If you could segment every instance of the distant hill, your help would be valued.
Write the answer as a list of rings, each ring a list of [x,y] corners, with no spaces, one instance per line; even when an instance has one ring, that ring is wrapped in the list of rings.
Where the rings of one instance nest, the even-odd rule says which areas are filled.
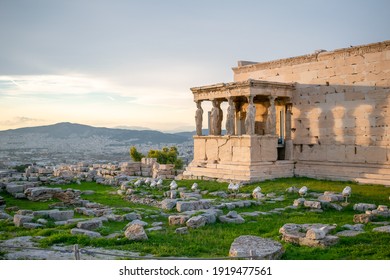
[[[153,130],[134,130],[114,128],[95,127],[86,125],[65,122],[46,126],[30,127],[1,131],[0,132],[0,136],[13,136],[31,134],[40,134],[40,135],[52,138],[59,138],[64,139],[74,137],[86,138],[93,137],[102,137],[118,141],[130,141],[135,144],[150,143],[154,144],[165,143],[181,143],[188,141],[189,137],[185,135],[165,133]]]

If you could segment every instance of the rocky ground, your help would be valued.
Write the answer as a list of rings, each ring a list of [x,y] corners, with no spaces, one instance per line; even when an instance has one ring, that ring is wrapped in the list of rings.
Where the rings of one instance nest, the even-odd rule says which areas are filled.
[[[11,181],[2,184],[2,189],[15,198],[33,203],[55,199],[60,201],[50,205],[55,209],[35,210],[17,209],[13,207],[7,207],[5,200],[0,196],[0,219],[11,221],[17,227],[29,229],[45,229],[48,225],[69,226],[71,235],[85,235],[91,238],[124,238],[137,241],[148,240],[148,233],[163,231],[168,227],[175,227],[176,234],[182,235],[207,225],[211,226],[216,223],[243,224],[252,218],[268,215],[279,215],[284,212],[304,209],[311,212],[322,213],[329,210],[341,211],[349,205],[341,193],[327,191],[323,193],[307,191],[302,195],[302,188],[291,187],[285,190],[285,194],[263,193],[260,187],[255,188],[250,192],[241,192],[239,187],[233,191],[228,187],[225,191],[221,190],[211,192],[200,188],[196,182],[190,187],[180,186],[180,182],[157,179],[126,176],[121,174],[113,179],[119,185],[112,190],[110,195],[115,196],[136,204],[148,206],[136,210],[124,207],[115,207],[80,198],[94,194],[94,189],[81,191],[74,188],[61,189],[54,186],[46,187],[25,182],[21,185]],[[337,244],[340,236],[352,237],[365,232],[365,223],[378,225],[373,231],[386,232],[390,233],[390,227],[388,221],[374,222],[377,217],[390,218],[389,206],[366,203],[357,203],[352,207],[356,213],[351,224],[338,225],[344,229],[335,233],[336,224],[285,224],[279,230],[282,241],[310,247],[327,247]],[[47,249],[55,251],[39,250],[23,250],[22,248],[38,247],[38,240],[45,238],[40,236],[21,236],[0,242],[0,246],[18,246],[20,250],[2,248],[3,258],[10,259],[74,259],[73,246],[54,246]],[[255,236],[246,236],[233,242],[230,252],[231,257],[279,258],[284,252],[282,244]],[[89,248],[83,248],[82,259],[108,259],[115,258],[119,255],[136,256],[136,254],[126,251],[99,249],[93,248],[94,252],[106,253],[110,255],[87,255]],[[238,211],[242,208],[254,210],[258,206],[267,204],[271,205],[286,201],[286,196],[293,194],[298,197],[285,207],[276,206],[267,211]],[[121,230],[103,236],[99,231],[108,222],[126,222],[126,226]]]

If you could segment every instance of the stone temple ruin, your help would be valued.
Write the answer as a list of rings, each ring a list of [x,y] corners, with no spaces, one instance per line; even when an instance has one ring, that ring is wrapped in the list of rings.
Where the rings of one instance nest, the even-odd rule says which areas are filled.
[[[191,88],[197,107],[195,117],[197,134],[194,138],[194,158],[184,173],[184,178],[208,178],[249,182],[283,177],[302,176],[324,179],[351,180],[363,183],[388,184],[390,177],[390,137],[389,133],[390,113],[390,41],[330,51],[320,50],[312,54],[262,63],[243,61],[239,61],[237,67],[233,68],[234,82],[217,84]],[[206,118],[202,108],[203,102],[211,102],[213,107]],[[207,119],[209,135],[202,135],[202,122]],[[225,115],[221,107],[221,102],[227,102],[228,106]],[[222,123],[225,123],[226,131],[223,136]]]

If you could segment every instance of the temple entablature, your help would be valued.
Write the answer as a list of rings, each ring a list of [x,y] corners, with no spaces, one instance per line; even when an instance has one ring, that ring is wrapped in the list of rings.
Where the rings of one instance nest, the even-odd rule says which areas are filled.
[[[291,101],[294,85],[285,83],[271,82],[250,79],[242,82],[220,83],[212,85],[191,88],[197,107],[196,116],[195,114],[197,136],[202,136],[202,129],[203,115],[202,102],[207,101],[212,102],[212,108],[208,115],[208,129],[209,135],[218,136],[222,136],[222,122],[225,121],[226,135],[279,135],[279,142],[284,143],[284,139],[289,132],[285,132],[285,121],[290,121],[285,116],[287,110],[287,106],[291,105]],[[228,107],[225,115],[220,105],[224,102],[228,102]]]

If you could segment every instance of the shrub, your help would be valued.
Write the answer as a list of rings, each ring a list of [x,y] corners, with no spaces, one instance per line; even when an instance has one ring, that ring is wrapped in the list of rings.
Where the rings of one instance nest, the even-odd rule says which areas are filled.
[[[135,146],[132,146],[130,149],[130,155],[133,160],[133,161],[138,162],[142,161],[140,160],[145,156],[142,153],[138,152]]]
[[[158,163],[163,164],[173,164],[175,165],[175,169],[180,169],[183,167],[183,163],[181,159],[178,159],[178,151],[176,147],[173,146],[169,148],[168,147],[164,147],[161,151],[159,150],[150,150],[148,154],[148,157],[152,158],[156,158]]]

